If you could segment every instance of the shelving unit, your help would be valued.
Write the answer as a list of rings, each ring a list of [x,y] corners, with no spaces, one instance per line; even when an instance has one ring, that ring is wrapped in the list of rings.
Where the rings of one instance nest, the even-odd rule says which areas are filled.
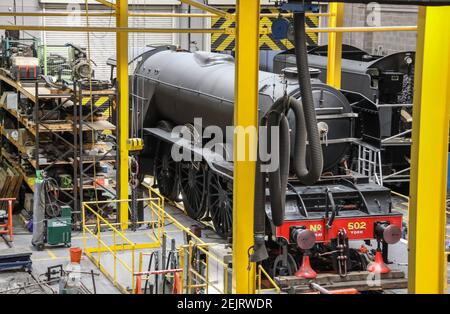
[[[112,121],[112,116],[113,104],[117,102],[117,95],[115,89],[92,91],[94,90],[83,90],[79,84],[75,89],[78,111],[78,117],[77,115],[79,129],[78,133],[78,142],[83,144],[78,146],[78,155],[75,161],[79,173],[80,183],[83,187],[80,191],[80,199],[85,199],[85,191],[89,190],[94,192],[95,199],[98,200],[99,196],[97,192],[99,188],[110,194],[113,198],[117,198],[116,188],[116,182],[118,182],[118,176],[106,184],[105,179],[109,179],[98,175],[99,171],[97,167],[97,163],[111,164],[114,163],[118,165],[117,142],[111,143],[95,141],[95,132],[100,132],[105,136],[116,130],[117,121]],[[85,143],[85,135],[92,135],[91,143]],[[99,113],[103,116],[100,120],[96,120],[94,116]],[[104,211],[106,204],[98,205],[99,210]],[[86,105],[89,108],[88,113],[84,114],[83,109]],[[86,151],[94,152],[95,154],[88,154]],[[105,112],[110,114],[104,114]]]
[[[99,164],[105,165],[109,170],[116,161],[117,156],[116,151],[117,147],[114,136],[109,136],[107,142],[100,139],[106,137],[106,133],[113,134],[116,128],[112,120],[113,105],[116,101],[116,91],[113,89],[94,91],[81,90],[81,85],[75,84],[71,90],[63,91],[46,87],[44,82],[38,81],[30,81],[18,82],[11,79],[6,69],[0,69],[1,95],[5,92],[12,92],[17,94],[17,106],[13,108],[0,101],[0,110],[2,118],[0,125],[1,144],[6,143],[12,150],[1,148],[0,159],[6,162],[23,176],[27,187],[33,192],[36,171],[41,170],[45,171],[57,180],[60,175],[70,175],[71,183],[67,186],[60,186],[60,198],[71,203],[76,218],[80,218],[80,207],[82,202],[87,200],[87,190],[95,191],[90,195],[95,195],[95,199],[99,198],[99,190],[107,193],[108,197],[116,198],[115,188],[117,179],[100,174]],[[21,107],[22,103],[30,109],[25,112]],[[29,137],[26,144],[20,136]],[[92,138],[91,142],[86,142],[86,138]],[[84,114],[86,107],[89,114]],[[99,100],[102,105],[97,107]],[[108,112],[107,116],[100,113]],[[8,127],[4,127],[7,120]],[[95,150],[95,154],[89,153]]]

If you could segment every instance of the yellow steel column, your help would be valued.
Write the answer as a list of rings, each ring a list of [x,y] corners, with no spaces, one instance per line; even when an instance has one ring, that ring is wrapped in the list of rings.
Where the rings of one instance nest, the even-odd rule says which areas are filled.
[[[327,78],[327,84],[328,84],[337,88],[341,88],[341,72],[342,50],[343,32],[330,32],[328,35],[328,55]],[[329,12],[331,15],[329,18],[329,27],[332,28],[338,27],[342,27],[344,23],[344,3],[329,3]]]
[[[259,63],[259,19],[260,1],[238,0],[236,6],[236,65],[234,125],[240,129],[245,128],[249,131],[245,137],[234,135],[234,182],[233,205],[233,293],[255,293],[255,264],[249,262],[249,250],[253,245],[254,197],[256,161],[250,158],[251,152],[255,152],[257,141],[255,137],[250,136],[251,128],[258,127],[258,85]],[[246,153],[244,160],[238,158],[238,151]]]
[[[411,160],[412,159],[409,216],[409,253],[408,274],[409,280],[408,289],[410,293],[443,293],[445,285],[443,276],[447,265],[444,259],[446,184],[448,145],[449,134],[450,82],[450,7],[419,7],[419,28],[417,42],[417,52],[415,70],[415,92],[414,96],[412,145]]]
[[[128,183],[129,179],[128,174],[128,155],[127,142],[129,135],[129,98],[128,65],[128,32],[117,32],[116,37],[117,73],[117,77],[119,97],[119,125],[117,126],[119,131],[119,149],[120,153],[119,158],[119,199],[126,200],[128,199]],[[117,0],[116,5],[116,27],[128,27],[128,0]],[[120,209],[119,216],[122,229],[126,229],[128,226],[128,202],[120,202]]]

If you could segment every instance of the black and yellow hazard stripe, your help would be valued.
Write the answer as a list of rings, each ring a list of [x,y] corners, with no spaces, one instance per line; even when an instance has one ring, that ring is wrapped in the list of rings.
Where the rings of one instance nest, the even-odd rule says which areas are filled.
[[[211,37],[211,50],[216,52],[225,51],[230,51],[235,49],[235,34],[213,34]],[[280,40],[272,38],[272,34],[262,34],[260,38],[260,50],[288,50],[294,48],[294,44],[287,39]],[[212,18],[212,28],[227,29],[235,28],[235,22],[222,17]],[[270,30],[273,22],[277,17],[270,17],[262,16],[260,20],[260,28]],[[307,17],[306,22],[308,28],[319,27],[319,17]],[[307,34],[308,45],[314,45],[318,44],[318,34],[314,33],[315,34]],[[268,13],[279,14],[280,12],[279,8],[267,7],[261,10],[262,13]],[[220,8],[230,13],[234,13],[236,9],[232,8],[225,9]]]
[[[113,110],[115,110],[115,101],[114,97],[105,96],[93,95],[93,102],[96,109],[94,109],[96,114],[99,114],[108,120],[112,118]],[[91,104],[91,97],[83,97],[82,100],[82,105],[85,106],[90,106]],[[104,134],[112,134],[112,130],[105,130],[101,132]]]
[[[111,116],[111,105],[110,101],[111,101],[110,97],[106,96],[102,96],[98,97],[94,96],[94,106],[98,108],[99,109],[95,112],[100,113],[104,116],[109,117]],[[92,104],[91,103],[91,97],[83,97],[82,101],[82,105],[84,106]]]

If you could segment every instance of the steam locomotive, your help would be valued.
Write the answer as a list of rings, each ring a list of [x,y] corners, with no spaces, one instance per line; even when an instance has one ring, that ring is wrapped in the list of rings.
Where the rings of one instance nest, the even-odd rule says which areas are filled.
[[[354,160],[361,158],[358,154],[363,148],[374,156],[371,161],[378,165],[364,173],[382,185],[386,185],[400,191],[407,191],[409,186],[410,155],[411,143],[412,113],[415,52],[409,51],[395,53],[385,56],[372,55],[356,47],[349,45],[342,45],[342,89],[359,93],[372,101],[361,104],[352,104],[353,111],[359,115],[356,137],[364,138],[360,149],[353,152]],[[328,46],[308,46],[308,57],[310,66],[321,70],[319,78],[326,83]],[[273,72],[280,74],[285,67],[291,67],[296,65],[294,49],[280,53],[274,57]],[[357,168],[357,163],[354,164],[353,170]]]
[[[388,245],[398,242],[401,236],[402,215],[392,209],[390,189],[370,182],[369,177],[351,170],[348,165],[349,153],[357,139],[357,114],[353,109],[352,104],[371,105],[372,101],[358,93],[338,90],[320,82],[317,70],[308,68],[304,32],[300,31],[296,39],[299,44],[298,66],[285,69],[281,75],[259,71],[259,103],[260,125],[267,126],[267,133],[259,136],[270,142],[274,137],[280,148],[270,152],[279,158],[279,166],[274,170],[264,170],[265,162],[258,157],[255,187],[255,244],[251,260],[263,263],[273,275],[294,275],[309,277],[312,272],[304,267],[298,268],[302,259],[310,258],[315,270],[333,269],[343,275],[352,270],[365,270],[373,257],[366,251],[349,247],[349,240],[377,241],[377,253],[387,261]],[[232,236],[233,182],[233,157],[233,133],[226,132],[227,127],[233,127],[235,70],[234,60],[231,56],[213,53],[180,51],[171,46],[149,48],[140,56],[132,80],[133,98],[141,104],[142,127],[145,133],[145,148],[140,157],[140,172],[154,176],[160,192],[170,200],[182,201],[188,216],[199,221],[211,221],[217,234],[225,238]],[[224,131],[226,138],[212,147],[205,145],[209,138],[203,134],[212,125]],[[173,153],[181,150],[186,158],[176,159]],[[202,118],[202,126],[198,127],[194,121]],[[298,28],[304,27],[304,21],[297,21]],[[274,126],[279,128],[277,134],[270,131]]]

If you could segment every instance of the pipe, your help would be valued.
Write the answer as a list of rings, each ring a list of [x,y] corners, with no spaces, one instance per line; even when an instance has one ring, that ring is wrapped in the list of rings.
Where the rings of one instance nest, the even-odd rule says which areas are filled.
[[[300,134],[297,135],[299,145],[295,147],[297,151],[305,156],[298,156],[295,159],[295,168],[297,176],[301,182],[306,185],[312,185],[319,180],[323,169],[323,154],[317,122],[311,84],[311,80],[308,63],[308,54],[306,44],[305,21],[305,13],[294,13],[295,40],[295,44],[298,79],[300,87],[301,99],[301,103],[297,100],[291,98],[292,107],[298,121],[301,116],[301,108],[303,109],[303,113],[309,144],[308,148],[310,153],[310,161],[307,169],[306,166],[306,153],[302,148],[306,146],[299,142],[304,138],[300,138]],[[303,128],[301,125],[297,125],[297,129]]]
[[[84,11],[71,11],[69,12],[4,12],[0,12],[0,16],[17,17],[57,17],[76,16],[103,17],[116,16],[115,12],[91,12],[88,14]],[[184,13],[162,12],[137,12],[133,13],[129,13],[128,16],[131,17],[175,17],[184,18],[188,17],[195,18],[211,18],[218,17],[218,14],[206,13]],[[280,16],[288,18],[292,18],[292,13],[263,13],[259,15],[262,17],[276,18]],[[333,16],[333,14],[327,13],[307,13],[306,16],[317,17],[328,17]],[[235,14],[230,14],[230,19],[235,19]]]
[[[88,13],[84,11],[72,11],[66,12],[68,11],[64,12],[0,12],[0,16],[11,17],[64,17],[73,16],[96,17],[104,17],[115,16],[115,12],[109,13],[111,12],[92,12]]]
[[[88,32],[115,33],[208,33],[215,34],[213,33],[224,34],[229,30],[224,29],[200,28],[194,28],[190,29],[186,28],[144,28],[122,27],[97,27],[89,26],[91,27],[76,26],[78,27],[70,26],[46,26],[24,25],[0,25],[0,29],[7,30],[18,30],[41,31],[53,31],[76,32],[80,32],[84,33]]]
[[[24,25],[0,25],[0,29],[7,30],[17,30],[40,31],[54,31],[77,32],[99,32],[104,33],[108,32],[113,33],[121,32],[136,33],[215,33],[232,35],[236,33],[235,28],[229,28],[225,29],[219,28],[192,29],[184,28],[141,28],[119,27],[83,27],[61,26],[46,26]],[[405,31],[416,31],[418,30],[417,26],[385,26],[381,27],[347,27],[325,28],[308,28],[305,33],[320,33],[343,32],[382,32]]]
[[[192,0],[179,0],[183,3],[194,7],[204,11],[210,13],[217,15],[217,16],[226,18],[229,14],[228,12],[221,10],[215,7]]]
[[[276,227],[283,224],[284,220],[285,206],[285,202],[289,171],[290,153],[289,123],[284,112],[284,105],[286,101],[286,97],[282,97],[275,102],[267,116],[268,140],[268,147],[272,147],[271,142],[273,138],[272,131],[272,126],[280,129],[279,139],[280,146],[277,152],[271,152],[273,158],[273,154],[278,154],[279,166],[276,171],[269,172],[269,187],[272,215],[272,220]]]
[[[265,245],[265,222],[266,214],[265,210],[266,192],[266,177],[261,168],[261,162],[259,156],[256,164],[255,183],[254,213],[254,243],[253,252],[251,256],[251,262],[259,262],[264,260],[268,258],[268,254],[267,249]]]

